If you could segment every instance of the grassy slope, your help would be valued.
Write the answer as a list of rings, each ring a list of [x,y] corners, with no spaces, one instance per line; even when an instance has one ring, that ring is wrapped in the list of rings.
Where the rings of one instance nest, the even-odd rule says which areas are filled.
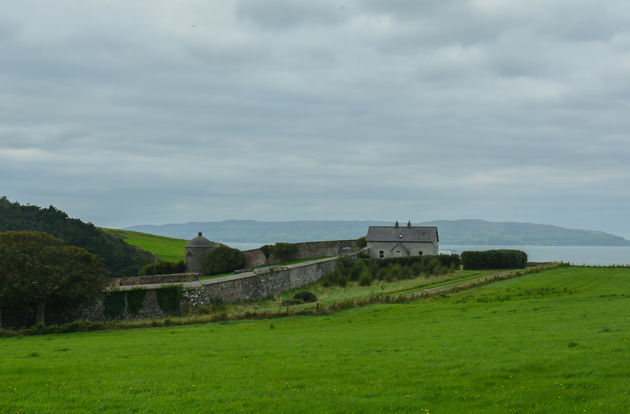
[[[469,413],[630,412],[630,350],[628,324],[628,307],[630,296],[630,269],[560,268],[488,285],[444,298],[400,304],[382,304],[340,312],[332,315],[161,328],[0,339],[0,412],[123,411],[158,412],[189,411],[308,412],[396,412]]]
[[[176,261],[183,260],[185,256],[185,247],[188,242],[187,240],[170,238],[144,233],[126,230],[112,229],[102,228],[106,232],[121,238],[126,242],[132,245],[139,247],[156,255],[160,260],[167,261]]]

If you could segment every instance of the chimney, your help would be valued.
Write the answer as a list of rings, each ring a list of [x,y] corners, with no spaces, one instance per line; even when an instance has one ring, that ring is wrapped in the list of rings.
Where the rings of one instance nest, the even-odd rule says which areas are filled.
[[[407,226],[409,229],[411,227],[411,223],[412,222],[408,221]]]
[[[198,237],[201,237],[202,236],[202,232],[198,232]]]
[[[399,228],[399,223],[396,219],[395,224],[395,228]]]

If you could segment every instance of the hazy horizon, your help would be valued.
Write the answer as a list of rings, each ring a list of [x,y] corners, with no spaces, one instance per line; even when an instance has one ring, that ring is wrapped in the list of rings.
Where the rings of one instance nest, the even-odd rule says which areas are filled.
[[[630,186],[630,116],[630,3],[619,0],[502,2],[494,0],[435,1],[321,0],[135,1],[83,2],[27,0],[0,4],[0,192],[12,201],[59,208],[71,216],[106,227],[248,218],[264,221],[293,220],[409,220],[416,222],[477,218],[485,220],[549,224],[567,228],[597,230],[630,238]]]

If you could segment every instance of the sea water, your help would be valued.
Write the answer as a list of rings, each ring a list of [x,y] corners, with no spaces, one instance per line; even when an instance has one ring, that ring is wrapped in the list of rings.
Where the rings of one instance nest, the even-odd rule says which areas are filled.
[[[528,254],[528,260],[532,262],[567,262],[576,265],[630,265],[630,246],[533,246],[511,245],[507,246],[487,245],[461,245],[439,244],[439,250],[446,253],[450,252],[459,254],[463,251],[470,250],[513,249],[524,251]],[[242,250],[256,249],[265,244],[274,244],[274,242],[224,242],[230,246]]]
[[[462,251],[471,250],[512,249],[524,251],[528,254],[528,260],[532,262],[568,262],[575,265],[630,265],[630,246],[516,246],[512,245],[508,246],[462,245],[453,245],[439,244],[440,251],[460,254]]]

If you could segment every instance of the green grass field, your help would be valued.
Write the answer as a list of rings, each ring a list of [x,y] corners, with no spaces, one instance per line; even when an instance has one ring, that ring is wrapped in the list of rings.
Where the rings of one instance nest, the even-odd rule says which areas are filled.
[[[285,412],[369,412],[460,413],[630,413],[630,269],[559,268],[498,282],[448,296],[397,304],[378,304],[325,315],[263,320],[41,336],[0,338],[0,412]]]
[[[126,230],[112,229],[102,228],[102,230],[121,238],[126,242],[132,245],[139,247],[152,253],[158,257],[161,261],[175,261],[184,260],[185,256],[185,247],[188,242],[188,240],[170,238],[144,233]]]

